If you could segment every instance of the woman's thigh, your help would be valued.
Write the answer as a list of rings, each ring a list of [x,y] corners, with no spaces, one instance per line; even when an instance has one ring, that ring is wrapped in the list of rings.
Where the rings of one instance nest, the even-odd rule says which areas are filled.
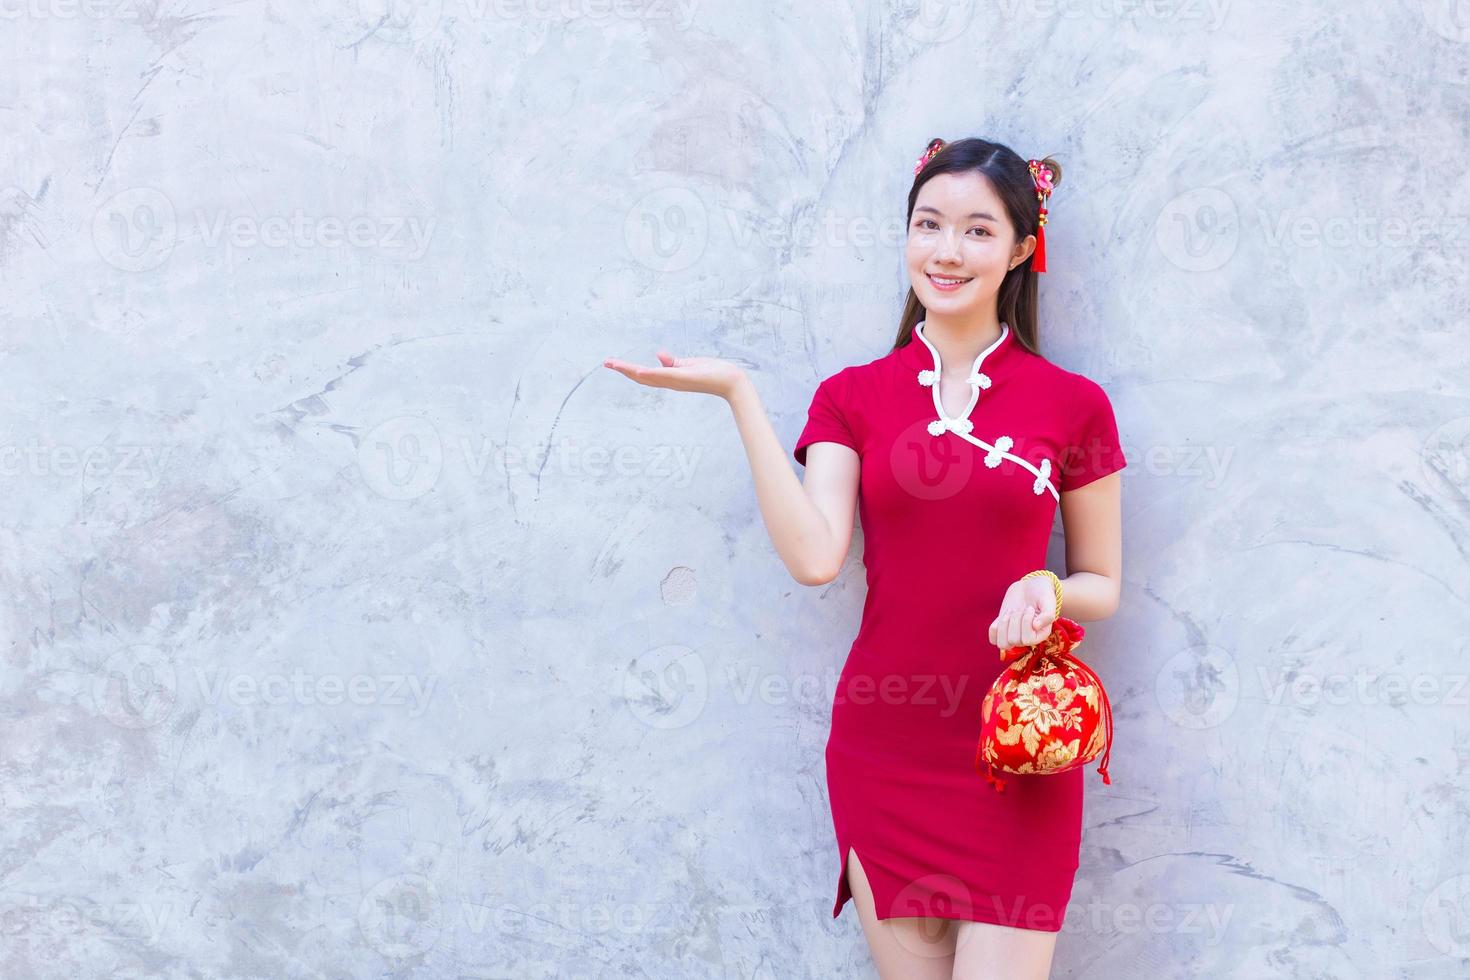
[[[966,921],[959,924],[952,980],[1048,980],[1058,932],[1019,928],[981,922]]]
[[[848,882],[873,959],[882,980],[952,980],[958,921],[923,917],[906,917],[877,920],[874,895],[856,852],[849,847]]]

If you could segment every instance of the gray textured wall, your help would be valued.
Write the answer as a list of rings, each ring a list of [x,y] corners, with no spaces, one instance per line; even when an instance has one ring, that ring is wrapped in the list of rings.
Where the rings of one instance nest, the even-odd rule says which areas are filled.
[[[286,3],[0,0],[0,284],[3,426],[0,976],[11,977],[816,977],[872,975],[853,908],[830,920],[837,867],[821,766],[831,694],[862,604],[861,537],[839,582],[819,590],[793,585],[769,546],[728,411],[717,399],[643,389],[599,365],[609,354],[651,362],[655,347],[736,358],[750,369],[788,448],[820,377],[883,352],[897,325],[903,197],[927,139],[980,134],[1062,160],[1042,296],[1048,356],[1109,388],[1125,440],[1126,600],[1089,641],[1118,708],[1113,787],[1090,775],[1082,866],[1055,977],[1446,978],[1470,975],[1466,611],[1470,414],[1465,338],[1470,17],[1454,3],[1251,5],[1202,0],[778,5],[637,0]]]

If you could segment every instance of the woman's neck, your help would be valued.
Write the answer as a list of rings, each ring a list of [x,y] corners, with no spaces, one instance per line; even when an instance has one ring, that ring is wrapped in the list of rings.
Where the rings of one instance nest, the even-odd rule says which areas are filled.
[[[969,367],[982,351],[994,344],[1002,336],[1002,327],[999,318],[992,312],[988,317],[974,317],[963,319],[948,318],[925,311],[923,334],[939,352],[942,363],[948,369],[967,372]]]

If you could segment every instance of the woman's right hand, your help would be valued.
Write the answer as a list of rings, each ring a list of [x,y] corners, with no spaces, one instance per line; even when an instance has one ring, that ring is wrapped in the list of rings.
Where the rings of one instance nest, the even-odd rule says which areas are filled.
[[[662,367],[647,367],[614,358],[604,359],[604,365],[646,386],[713,394],[728,400],[746,378],[744,371],[738,365],[722,359],[706,356],[676,357],[661,349],[656,353]]]

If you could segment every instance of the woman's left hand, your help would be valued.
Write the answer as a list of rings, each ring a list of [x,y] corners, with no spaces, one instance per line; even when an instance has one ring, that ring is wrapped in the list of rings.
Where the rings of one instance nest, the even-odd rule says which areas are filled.
[[[1001,650],[1019,646],[1031,646],[1049,637],[1056,614],[1055,594],[1049,578],[1040,576],[1014,581],[1007,590],[999,613],[989,626],[989,640]]]

